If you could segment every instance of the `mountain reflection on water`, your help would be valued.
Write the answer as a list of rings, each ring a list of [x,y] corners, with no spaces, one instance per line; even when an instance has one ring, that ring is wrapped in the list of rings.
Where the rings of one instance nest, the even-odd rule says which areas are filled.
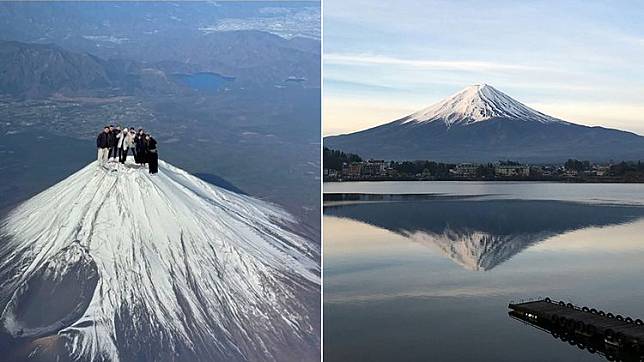
[[[433,200],[415,200],[400,202],[375,202],[327,205],[324,209],[325,215],[351,219],[362,222],[397,233],[423,245],[435,246],[446,256],[466,269],[481,271],[490,270],[534,244],[554,236],[581,229],[592,227],[602,227],[632,222],[644,217],[644,208],[628,206],[604,205],[542,200],[476,200],[445,198],[437,198]]]

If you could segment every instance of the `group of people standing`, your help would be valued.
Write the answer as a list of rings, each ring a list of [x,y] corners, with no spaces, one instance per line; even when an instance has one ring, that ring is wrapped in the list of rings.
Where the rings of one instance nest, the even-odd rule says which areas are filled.
[[[97,138],[98,158],[99,165],[104,165],[108,162],[119,162],[124,164],[130,151],[131,151],[136,163],[142,165],[147,164],[151,174],[158,173],[158,163],[157,142],[150,134],[146,134],[142,128],[137,131],[133,128],[121,128],[117,126],[109,125],[104,128]]]

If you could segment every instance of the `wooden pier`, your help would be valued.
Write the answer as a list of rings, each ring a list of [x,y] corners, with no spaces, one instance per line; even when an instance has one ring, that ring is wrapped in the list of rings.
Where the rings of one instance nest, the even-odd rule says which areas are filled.
[[[575,345],[592,353],[598,352],[604,354],[609,360],[644,361],[644,322],[640,319],[635,319],[592,308],[576,306],[570,303],[553,301],[549,297],[541,300],[509,304],[511,317],[519,319],[543,330],[550,332],[556,338],[562,337],[567,341],[575,341]]]

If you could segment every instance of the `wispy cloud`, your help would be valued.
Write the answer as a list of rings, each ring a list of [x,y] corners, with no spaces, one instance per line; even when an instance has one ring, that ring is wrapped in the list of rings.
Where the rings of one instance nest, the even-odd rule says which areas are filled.
[[[521,71],[550,70],[546,68],[529,65],[502,63],[497,62],[479,61],[445,60],[417,59],[408,59],[376,55],[347,54],[333,53],[325,53],[324,58],[325,64],[348,65],[378,65],[401,66],[430,70],[447,70],[470,71]]]

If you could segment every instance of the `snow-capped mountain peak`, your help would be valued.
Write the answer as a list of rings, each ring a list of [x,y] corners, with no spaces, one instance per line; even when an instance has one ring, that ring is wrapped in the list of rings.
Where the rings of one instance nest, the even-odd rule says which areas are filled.
[[[0,300],[5,306],[0,319],[0,332],[16,338],[56,338],[75,359],[116,361],[136,357],[140,360],[251,360],[306,359],[319,353],[315,299],[319,300],[319,248],[293,230],[297,220],[277,206],[213,186],[161,160],[159,174],[153,175],[133,164],[119,165],[110,171],[93,163],[22,204],[3,221],[0,231]]]
[[[428,231],[405,231],[401,233],[411,240],[420,244],[435,247],[444,255],[465,269],[473,271],[485,271],[490,270],[517,254],[531,245],[553,236],[553,232],[544,231],[540,233],[522,233],[502,235],[479,230],[459,230],[448,227],[441,233],[435,233]]]
[[[405,118],[405,123],[411,122],[422,123],[437,121],[444,122],[448,127],[457,124],[466,125],[495,118],[505,118],[544,123],[565,122],[539,112],[515,100],[502,92],[487,84],[474,84],[447,98],[415,113]]]

